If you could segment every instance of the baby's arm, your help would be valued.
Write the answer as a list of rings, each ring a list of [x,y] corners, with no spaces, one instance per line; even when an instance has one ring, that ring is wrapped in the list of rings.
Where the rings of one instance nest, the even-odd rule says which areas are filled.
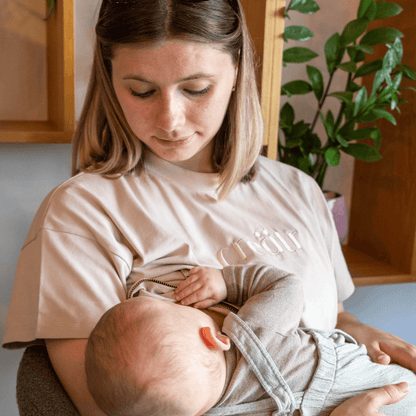
[[[174,297],[177,301],[181,301],[181,304],[186,306],[194,303],[194,308],[206,308],[225,300],[227,296],[227,288],[224,281],[222,271],[218,269],[206,267],[194,267],[189,272],[189,277],[176,288]]]
[[[224,267],[223,273],[227,289],[227,302],[241,307],[238,314],[248,325],[261,326],[280,334],[288,334],[299,327],[304,305],[302,283],[294,275],[269,265],[253,264],[252,265]]]

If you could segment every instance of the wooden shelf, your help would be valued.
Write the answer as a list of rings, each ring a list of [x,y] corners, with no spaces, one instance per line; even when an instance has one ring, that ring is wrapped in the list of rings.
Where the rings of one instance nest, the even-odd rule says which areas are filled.
[[[74,93],[74,0],[66,0],[56,3],[56,7],[47,23],[47,99],[48,109],[46,121],[24,121],[14,120],[0,121],[0,142],[62,143],[70,143],[75,126]]]
[[[375,163],[355,161],[349,236],[349,247],[345,249],[346,258],[357,285],[416,282],[416,187],[415,183],[416,173],[416,143],[415,138],[416,120],[414,116],[416,109],[416,95],[411,90],[403,90],[401,97],[407,100],[406,104],[400,105],[401,114],[394,112],[397,123],[397,127],[383,119],[377,121],[384,139],[380,149],[383,158]],[[414,6],[414,0],[396,0],[405,11],[389,20],[391,26],[400,29],[404,35],[402,39],[404,52],[403,63],[416,68],[416,48],[413,38],[414,23],[410,11]],[[377,45],[372,59],[382,58],[386,50],[385,45]],[[373,76],[365,76],[362,83],[371,92]],[[385,27],[384,20],[377,20],[371,23],[370,29]],[[404,80],[405,85],[414,86],[414,81]]]
[[[416,276],[404,273],[401,271],[378,260],[349,246],[344,246],[343,251],[351,274],[355,285],[358,286],[363,286],[400,283],[416,282]]]

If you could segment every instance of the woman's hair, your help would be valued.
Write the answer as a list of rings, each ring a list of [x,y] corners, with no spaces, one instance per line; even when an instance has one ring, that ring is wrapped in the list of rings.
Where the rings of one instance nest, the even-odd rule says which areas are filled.
[[[87,94],[81,116],[73,139],[72,175],[81,171],[97,173],[111,178],[134,172],[140,174],[145,166],[143,144],[134,134],[128,124],[118,101],[111,81],[112,61],[116,46],[130,44],[141,45],[176,39],[205,43],[230,54],[238,70],[236,84],[223,123],[215,137],[212,158],[213,167],[221,176],[219,197],[224,199],[238,182],[248,182],[254,179],[256,160],[261,150],[263,139],[263,123],[254,67],[254,50],[245,19],[244,13],[239,0],[103,0],[96,27],[96,41],[92,71]]]
[[[98,406],[106,413],[113,416],[154,415],[191,416],[190,412],[181,402],[181,397],[170,397],[162,393],[174,391],[173,386],[181,386],[184,395],[188,396],[196,375],[192,370],[194,362],[203,364],[207,370],[211,387],[217,384],[220,378],[221,370],[219,363],[210,351],[205,351],[198,342],[198,334],[189,334],[180,327],[165,322],[165,317],[144,304],[143,311],[135,309],[135,306],[123,302],[108,310],[99,321],[89,337],[86,349],[85,366],[88,388]]]

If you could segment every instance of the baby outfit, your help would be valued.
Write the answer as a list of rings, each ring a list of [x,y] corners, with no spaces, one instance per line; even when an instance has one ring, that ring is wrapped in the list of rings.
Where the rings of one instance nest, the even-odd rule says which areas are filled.
[[[359,346],[352,337],[340,330],[324,330],[300,329],[299,325],[304,305],[302,283],[292,275],[270,266],[258,265],[224,267],[224,277],[227,287],[227,301],[240,307],[238,314],[230,312],[225,319],[222,331],[232,339],[231,349],[225,352],[227,367],[226,383],[219,402],[205,415],[299,415],[308,416],[329,415],[334,408],[347,399],[360,393],[390,384],[406,381],[410,386],[410,393],[401,402],[381,408],[380,412],[389,416],[416,416],[416,375],[411,371],[394,364],[386,366],[371,362],[364,345]]]

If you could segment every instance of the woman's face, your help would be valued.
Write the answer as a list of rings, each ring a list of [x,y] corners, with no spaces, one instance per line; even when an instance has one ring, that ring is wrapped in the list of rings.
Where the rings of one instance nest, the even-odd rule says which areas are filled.
[[[147,47],[131,45],[117,47],[112,62],[112,80],[117,97],[129,125],[138,138],[155,154],[165,160],[190,170],[202,172],[212,172],[211,158],[213,143],[213,138],[221,126],[227,110],[236,75],[236,68],[229,54],[202,43],[180,40],[170,40]]]

